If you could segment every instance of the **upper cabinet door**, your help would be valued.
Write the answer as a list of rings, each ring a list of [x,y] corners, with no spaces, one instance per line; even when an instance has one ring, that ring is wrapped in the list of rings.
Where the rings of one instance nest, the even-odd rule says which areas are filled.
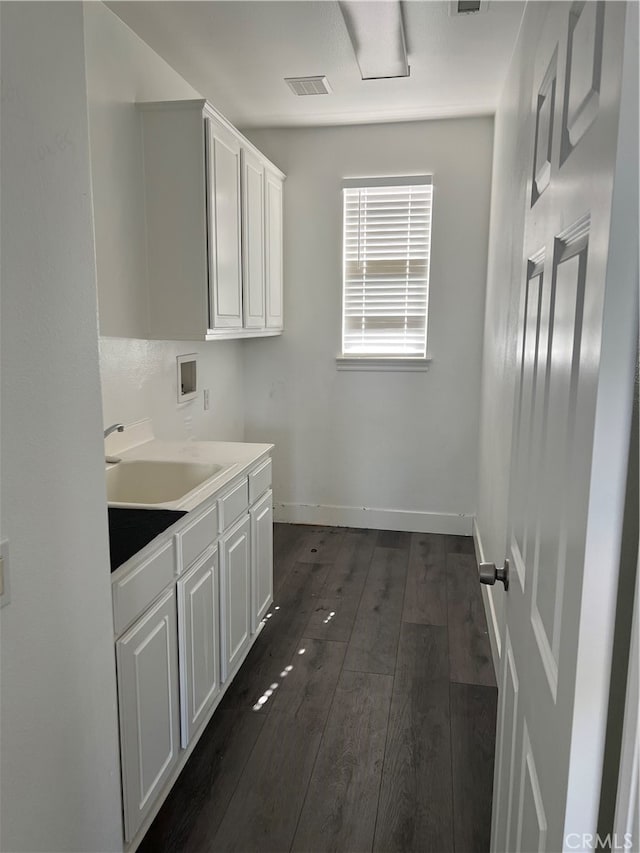
[[[265,224],[266,244],[266,327],[270,329],[283,329],[283,181],[281,177],[267,170],[265,181],[266,195],[265,210],[266,220]]]
[[[261,160],[248,150],[242,149],[242,201],[243,277],[244,323],[245,328],[265,328],[265,254],[264,250],[265,236],[264,181],[264,166]]]
[[[242,305],[241,219],[240,178],[240,142],[229,130],[212,118],[207,118],[207,194],[210,325],[212,329],[230,329],[241,328],[243,324]]]

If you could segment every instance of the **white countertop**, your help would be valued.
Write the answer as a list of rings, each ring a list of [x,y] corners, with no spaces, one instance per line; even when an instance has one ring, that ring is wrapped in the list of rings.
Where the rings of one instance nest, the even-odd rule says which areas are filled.
[[[204,501],[254,464],[270,455],[274,445],[239,442],[201,441],[169,441],[154,438],[150,420],[128,426],[123,433],[114,433],[105,440],[105,454],[119,457],[123,462],[105,466],[107,470],[127,461],[147,461],[186,462],[222,465],[224,469],[178,500],[154,505],[158,509],[172,509],[190,511],[196,508]],[[110,503],[111,506],[136,506],[133,504]]]

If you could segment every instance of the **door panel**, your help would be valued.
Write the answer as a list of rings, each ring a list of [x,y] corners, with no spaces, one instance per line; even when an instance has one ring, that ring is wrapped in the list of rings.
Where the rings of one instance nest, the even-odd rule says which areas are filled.
[[[515,848],[519,851],[539,851],[543,853],[546,849],[547,824],[542,796],[526,722],[524,724],[520,784],[520,799],[518,817],[518,825],[517,844]]]
[[[178,581],[178,619],[180,642],[181,726],[181,745],[185,749],[220,691],[220,656],[218,606],[218,556],[217,549]]]
[[[267,328],[279,329],[283,327],[283,183],[281,178],[267,171],[265,180],[266,192],[266,319]]]
[[[255,632],[273,600],[273,524],[272,493],[270,489],[265,495],[251,510],[251,539],[253,603],[252,610],[252,631]]]
[[[117,653],[125,827],[126,840],[131,840],[137,831],[177,761],[179,749],[179,723],[175,592],[171,590],[116,643]]]
[[[264,195],[264,164],[249,151],[242,149],[243,243],[243,298],[244,324],[246,328],[265,328],[265,218]]]
[[[232,133],[213,119],[209,117],[206,121],[207,133],[207,165],[208,195],[207,199],[210,324],[212,328],[242,328],[241,216],[240,181],[240,144]]]
[[[535,143],[532,202],[534,204],[549,184],[550,180],[556,90],[557,68],[557,48],[549,64],[538,93],[536,108],[536,139]]]
[[[223,620],[222,679],[224,682],[236,666],[242,655],[250,636],[250,517],[246,514],[222,539],[222,556],[221,589],[223,604]]]
[[[520,43],[532,67],[529,114],[524,109],[518,129],[522,203],[525,209],[520,274],[520,301],[510,487],[508,553],[514,576],[506,597],[492,840],[493,852],[563,850],[572,773],[580,776],[582,787],[598,792],[604,729],[593,725],[588,737],[580,728],[592,715],[588,707],[573,702],[581,686],[578,674],[583,598],[583,585],[590,528],[590,500],[609,486],[591,483],[597,401],[603,379],[599,372],[607,276],[607,263],[622,65],[620,52],[625,14],[624,4],[560,2],[525,11],[524,32],[531,17],[533,37]],[[586,801],[581,813],[584,833],[594,830],[598,811]],[[603,672],[599,689],[609,689]]]
[[[511,813],[513,806],[516,740],[518,716],[518,678],[510,638],[507,630],[505,638],[504,652],[506,664],[503,669],[500,691],[501,701],[497,741],[499,745],[496,766],[496,783],[499,790],[505,785],[507,796],[506,800],[497,802],[494,808],[494,820],[492,852],[511,849],[507,842],[507,832],[511,822]]]
[[[562,162],[566,159],[595,119],[598,114],[601,76],[605,10],[603,0],[595,2],[573,2],[570,13],[567,40],[567,67],[565,83]]]

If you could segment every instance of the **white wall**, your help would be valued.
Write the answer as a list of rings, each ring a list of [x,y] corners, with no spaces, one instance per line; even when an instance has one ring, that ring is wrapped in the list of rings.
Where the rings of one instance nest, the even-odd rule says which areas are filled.
[[[119,420],[127,423],[152,416],[157,435],[164,437],[239,440],[243,439],[242,350],[239,342],[181,343],[143,340],[149,333],[147,265],[145,252],[141,123],[135,107],[135,101],[185,99],[201,96],[101,2],[85,3],[85,27],[91,151],[100,326],[100,361],[105,425]],[[200,398],[190,403],[177,405],[176,354],[198,353]],[[204,412],[202,392],[206,388],[210,390],[211,408]]]
[[[1,660],[0,849],[8,851],[115,851],[121,847],[118,741],[99,375],[94,253],[89,165],[82,8],[78,3],[8,3],[1,7],[2,135],[1,191],[2,207],[2,532],[10,541],[11,602],[0,611]]]
[[[244,419],[242,394],[243,380],[241,353],[238,348],[243,345],[233,342],[210,342],[201,344],[100,337],[100,365],[105,425],[117,422],[132,423],[146,417],[152,418],[156,437],[168,439],[189,438],[208,440],[244,440]],[[183,404],[177,404],[177,354],[198,353],[198,363],[200,395],[198,399]],[[210,392],[210,410],[204,411],[202,390],[206,386]]]
[[[273,441],[276,445],[274,480],[277,518],[283,519],[471,533],[471,515],[475,512],[480,368],[488,236],[493,120],[481,118],[382,125],[305,129],[249,130],[250,139],[285,172],[285,333],[281,338],[247,342],[245,353],[245,427],[247,440]],[[427,373],[377,373],[336,371],[335,357],[341,346],[342,237],[341,178],[351,176],[418,174],[434,173],[434,202],[428,342],[433,361]],[[396,511],[392,513],[371,513],[363,507]]]

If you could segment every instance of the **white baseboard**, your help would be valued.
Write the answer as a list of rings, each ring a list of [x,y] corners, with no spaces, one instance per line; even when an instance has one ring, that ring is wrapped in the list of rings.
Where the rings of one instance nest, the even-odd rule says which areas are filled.
[[[496,614],[493,596],[494,594],[494,588],[482,584],[482,595],[489,635],[494,667],[496,674],[500,673],[501,649],[501,633]],[[473,534],[477,563],[485,562],[485,555],[477,519],[474,516],[473,523]]]
[[[383,509],[366,507],[356,507],[283,503],[274,503],[274,520],[279,522],[377,529],[458,535],[473,535],[473,516],[469,514],[440,513]]]

